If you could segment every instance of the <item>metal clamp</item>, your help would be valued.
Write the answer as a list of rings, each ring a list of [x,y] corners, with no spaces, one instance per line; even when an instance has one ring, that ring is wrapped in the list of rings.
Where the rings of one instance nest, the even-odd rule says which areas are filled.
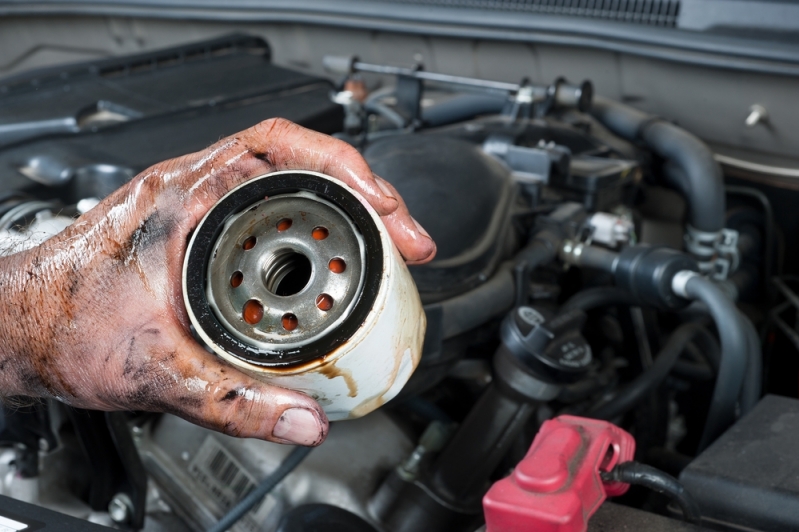
[[[701,231],[688,225],[686,229],[685,242],[686,250],[697,258],[701,272],[717,280],[724,280],[732,273],[736,271],[740,262],[740,257],[737,246],[738,240],[738,232],[731,229],[725,228],[718,232],[711,232]]]

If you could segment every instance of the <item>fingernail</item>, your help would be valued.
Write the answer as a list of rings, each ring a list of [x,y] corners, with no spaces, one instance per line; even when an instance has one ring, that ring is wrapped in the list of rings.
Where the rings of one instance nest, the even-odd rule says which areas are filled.
[[[317,416],[312,412],[303,408],[291,408],[284,411],[273,429],[273,436],[286,441],[300,445],[312,445],[318,443],[321,438],[323,430],[320,421]]]
[[[427,238],[432,240],[432,239],[425,229],[421,226],[417,220],[413,218],[411,218],[419,232],[420,233]]]
[[[391,199],[396,201],[396,199],[384,180],[378,176],[375,175],[375,180],[378,186],[387,198]]]

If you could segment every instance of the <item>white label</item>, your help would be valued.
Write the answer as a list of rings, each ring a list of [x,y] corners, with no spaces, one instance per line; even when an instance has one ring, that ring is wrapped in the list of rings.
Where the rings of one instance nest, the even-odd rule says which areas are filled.
[[[197,480],[199,485],[218,503],[224,513],[228,512],[231,508],[256,487],[256,481],[234,457],[213,437],[208,435],[188,467],[190,474]],[[240,520],[232,530],[251,532],[257,532],[261,531],[266,518],[276,505],[274,497],[268,495],[263,500],[256,504],[254,508]]]
[[[6,517],[0,516],[0,532],[15,532],[27,529],[29,525],[8,518]]]

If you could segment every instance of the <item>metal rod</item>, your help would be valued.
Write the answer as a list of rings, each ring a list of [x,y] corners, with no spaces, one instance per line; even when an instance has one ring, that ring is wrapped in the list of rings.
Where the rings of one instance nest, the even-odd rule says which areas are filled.
[[[352,70],[357,71],[411,77],[422,80],[450,84],[461,85],[501,91],[515,93],[519,91],[521,87],[519,84],[450,75],[409,68],[386,65],[382,65],[367,63],[357,61],[352,64]],[[546,88],[537,88],[545,94]]]

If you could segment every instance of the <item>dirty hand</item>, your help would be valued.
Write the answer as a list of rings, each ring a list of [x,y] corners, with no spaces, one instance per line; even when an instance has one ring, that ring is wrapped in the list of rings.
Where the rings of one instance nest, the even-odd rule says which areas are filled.
[[[80,218],[65,231],[36,248],[0,259],[0,302],[5,313],[0,323],[0,394],[53,397],[74,406],[105,410],[142,410],[174,413],[195,423],[232,435],[314,446],[324,441],[328,428],[326,416],[315,401],[303,394],[255,381],[212,356],[192,338],[181,292],[182,265],[189,235],[209,209],[230,190],[247,179],[276,170],[295,169],[315,170],[336,177],[358,190],[380,215],[407,263],[424,263],[435,255],[435,244],[410,216],[404,204],[391,185],[374,176],[357,151],[345,143],[277,118],[220,141],[206,150],[152,166]]]

